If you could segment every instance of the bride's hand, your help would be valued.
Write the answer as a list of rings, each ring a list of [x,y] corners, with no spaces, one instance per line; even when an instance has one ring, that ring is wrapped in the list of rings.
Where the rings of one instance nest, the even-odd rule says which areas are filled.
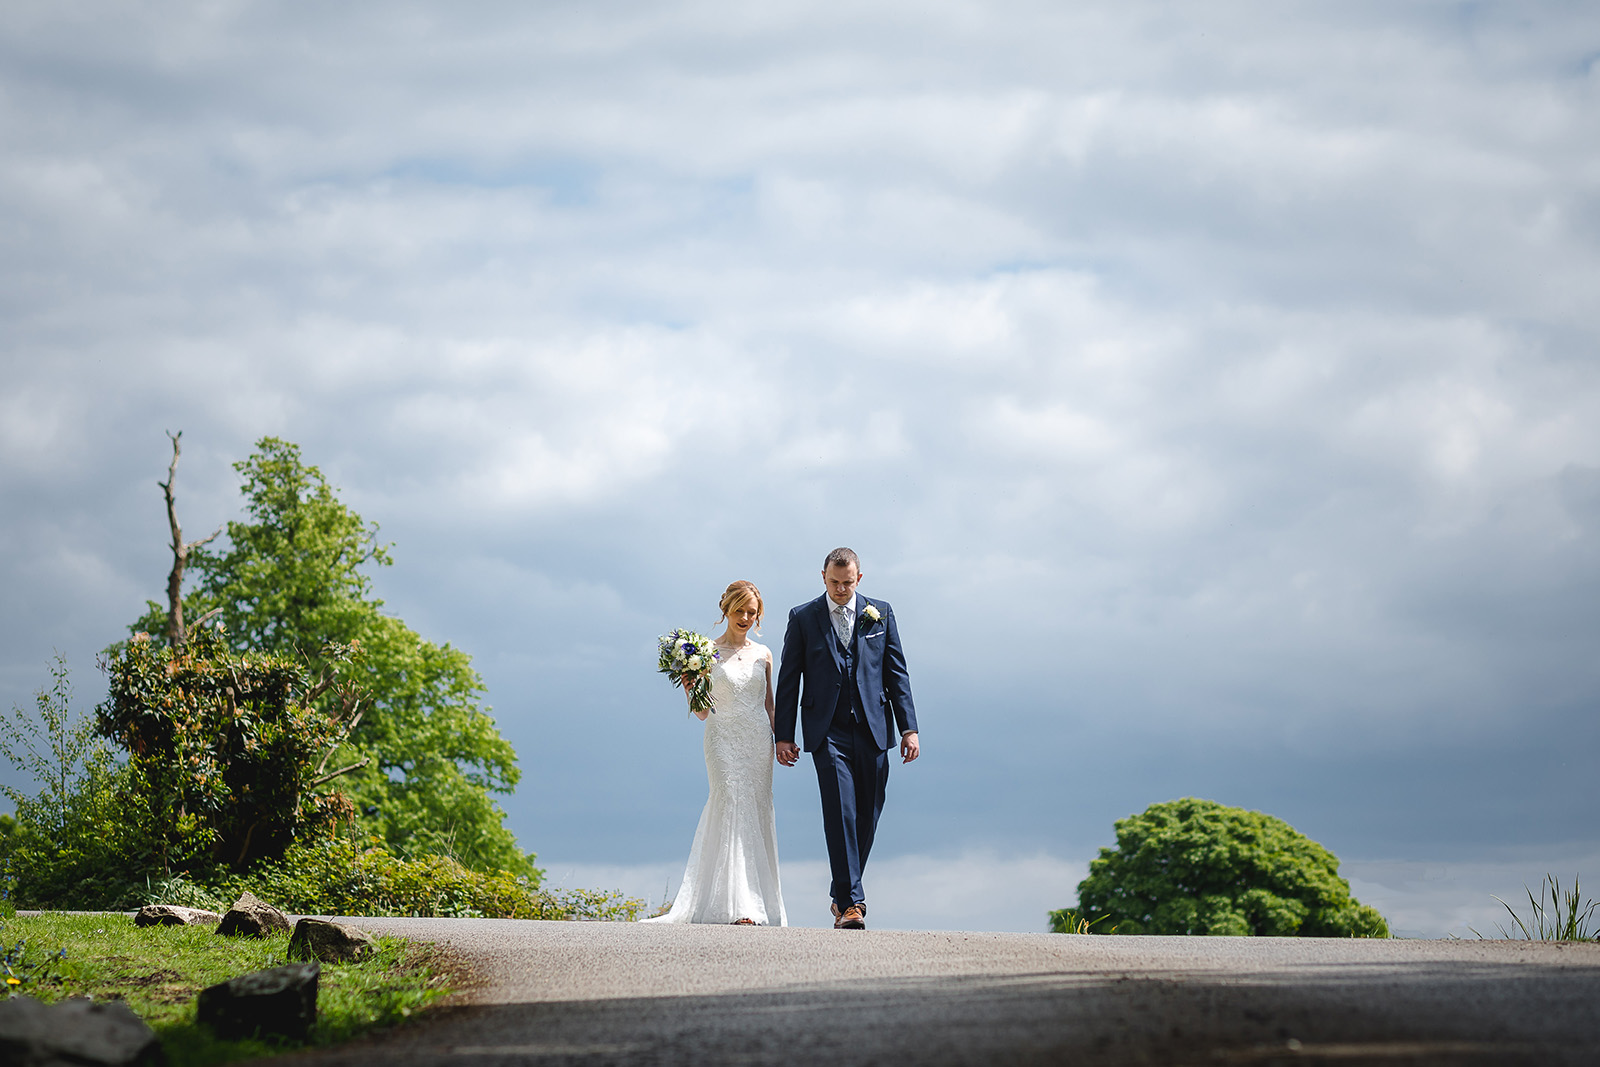
[[[786,766],[792,766],[797,762],[800,753],[798,748],[793,742],[785,741],[780,741],[775,743],[775,753],[777,761]]]

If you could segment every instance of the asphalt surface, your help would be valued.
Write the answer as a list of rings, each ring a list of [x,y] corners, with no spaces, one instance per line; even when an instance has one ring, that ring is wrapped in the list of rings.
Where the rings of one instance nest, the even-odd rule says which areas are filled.
[[[473,981],[450,1004],[404,1027],[350,1045],[291,1058],[309,1065],[651,1064],[1157,1064],[1600,1064],[1600,944],[1506,942],[1114,937],[943,932],[901,932],[477,920],[359,919],[363,928],[437,943],[471,965]]]

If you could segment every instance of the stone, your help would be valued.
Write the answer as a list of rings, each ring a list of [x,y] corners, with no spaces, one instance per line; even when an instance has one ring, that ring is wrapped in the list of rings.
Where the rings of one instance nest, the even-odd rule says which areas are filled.
[[[167,1062],[155,1033],[121,1000],[99,1001],[75,998],[48,1005],[25,995],[0,1001],[0,1064],[30,1067],[156,1067]]]
[[[220,935],[265,937],[277,934],[290,935],[291,928],[286,915],[276,908],[245,891],[222,918],[215,932]]]
[[[156,925],[176,926],[185,925],[217,925],[223,917],[214,911],[173,905],[151,904],[143,907],[137,912],[134,918],[135,925],[141,927]]]
[[[295,926],[289,945],[289,956],[295,959],[311,959],[333,963],[356,962],[369,957],[376,951],[376,941],[371,935],[351,925],[314,918],[301,918]]]
[[[209,1026],[220,1039],[234,1039],[262,1036],[278,1036],[298,1040],[305,1040],[316,1020],[320,964],[313,962],[293,964],[247,974],[207,988],[200,993],[197,1004],[198,1021]]]

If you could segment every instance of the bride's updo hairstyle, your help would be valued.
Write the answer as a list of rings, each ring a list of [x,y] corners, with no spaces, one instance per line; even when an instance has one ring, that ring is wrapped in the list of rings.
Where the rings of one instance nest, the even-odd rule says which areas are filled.
[[[754,629],[759,633],[760,624],[764,615],[764,604],[758,588],[751,582],[744,580],[737,580],[729,585],[718,603],[722,616],[718,621],[728,618],[731,612],[749,600],[753,600],[756,607],[757,617]]]

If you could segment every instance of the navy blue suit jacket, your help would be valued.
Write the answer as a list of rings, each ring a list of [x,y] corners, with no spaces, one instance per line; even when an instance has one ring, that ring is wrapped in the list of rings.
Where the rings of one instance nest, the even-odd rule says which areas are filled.
[[[775,741],[795,741],[797,712],[803,728],[804,751],[814,751],[822,745],[846,680],[843,658],[830,616],[834,603],[826,595],[790,610],[775,691]],[[892,608],[886,602],[857,595],[857,616],[852,641],[857,664],[856,677],[860,706],[880,751],[896,746],[901,733],[917,729],[908,672]],[[869,604],[878,610],[880,620],[870,620],[865,609]],[[890,730],[891,717],[897,729]]]

